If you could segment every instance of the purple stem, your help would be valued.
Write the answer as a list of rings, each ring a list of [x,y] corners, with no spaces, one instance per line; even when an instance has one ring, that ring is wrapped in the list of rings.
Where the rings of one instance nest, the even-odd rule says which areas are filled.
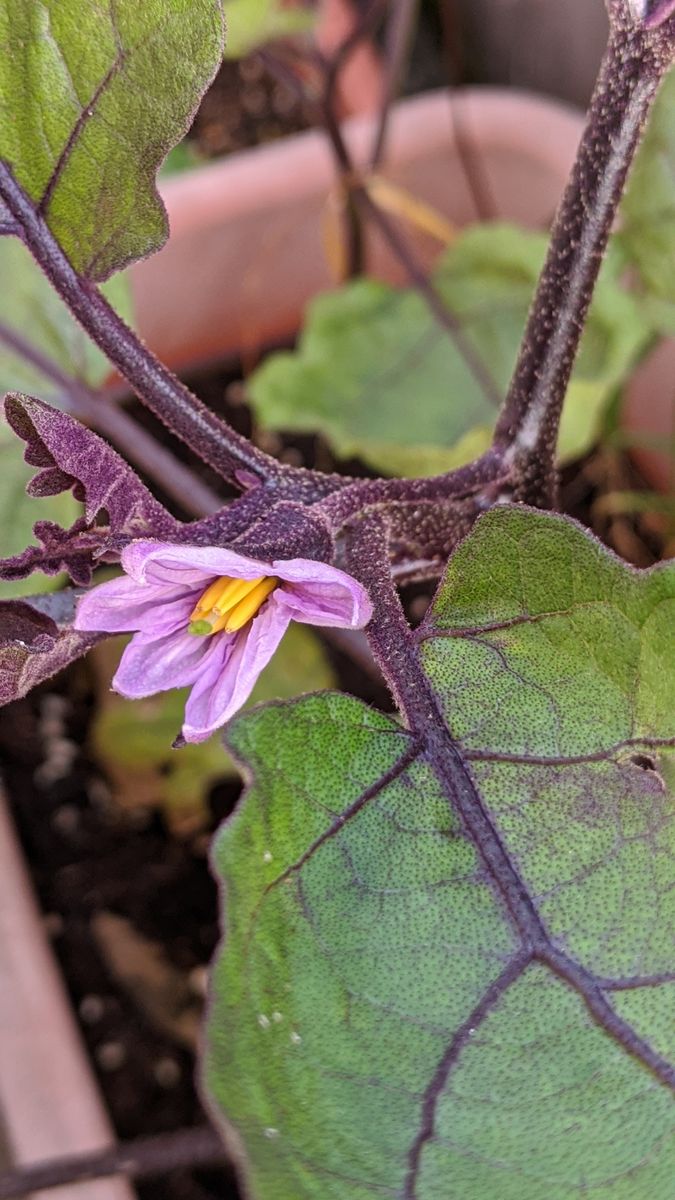
[[[557,487],[554,463],[561,410],[601,263],[629,169],[660,82],[672,58],[672,46],[665,47],[663,39],[621,22],[614,25],[594,94],[573,171],[555,220],[548,253],[528,320],[511,385],[496,427],[494,445],[504,451],[505,462],[512,463],[518,483],[514,498],[547,508],[555,504]]]
[[[419,0],[393,0],[387,21],[385,37],[385,67],[382,98],[370,161],[371,170],[376,171],[379,167],[384,155],[389,117],[391,105],[398,91],[403,71],[409,52],[414,30],[415,19],[418,11]]]
[[[104,435],[159,486],[191,515],[200,517],[222,508],[223,501],[188,468],[180,462],[127,414],[82,381],[70,376],[51,359],[13,330],[0,323],[0,342],[33,366],[62,390],[74,415]]]
[[[446,474],[416,479],[380,479],[348,481],[342,489],[336,490],[317,505],[336,531],[351,518],[368,509],[380,508],[399,503],[418,503],[433,501],[463,500],[474,496],[478,499],[484,494],[485,501],[480,507],[486,510],[500,490],[508,485],[510,477],[499,455],[490,449],[482,457]]]
[[[38,264],[79,323],[129,383],[143,403],[181,440],[224,478],[240,487],[244,478],[262,482],[276,478],[282,471],[280,465],[256,448],[209,410],[146,348],[95,287],[78,275],[43,218],[16,180],[9,165],[0,159],[0,197],[21,230],[22,237]]]
[[[0,1173],[0,1200],[10,1200],[30,1193],[121,1174],[133,1179],[164,1175],[177,1169],[207,1164],[222,1164],[226,1157],[222,1139],[211,1126],[201,1126],[119,1144],[109,1148],[16,1168]]]

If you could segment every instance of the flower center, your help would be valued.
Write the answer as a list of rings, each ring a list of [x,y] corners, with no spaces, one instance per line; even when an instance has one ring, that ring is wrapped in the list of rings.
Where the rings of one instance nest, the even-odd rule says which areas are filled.
[[[229,633],[236,632],[255,616],[266,599],[279,583],[276,577],[260,577],[252,580],[234,579],[227,577],[219,577],[205,591],[191,614],[188,632],[198,636],[208,636],[224,630]]]

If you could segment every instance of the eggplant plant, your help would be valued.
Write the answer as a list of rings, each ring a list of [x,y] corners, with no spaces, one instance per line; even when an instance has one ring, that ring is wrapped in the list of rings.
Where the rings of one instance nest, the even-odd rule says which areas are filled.
[[[69,528],[46,518],[35,525],[36,544],[3,561],[4,580],[68,573],[72,586],[2,601],[0,687],[4,703],[23,695],[112,633],[132,633],[112,686],[130,698],[190,687],[175,751],[220,729],[247,782],[244,798],[216,838],[212,866],[222,884],[223,938],[213,969],[200,1073],[211,1111],[253,1200],[567,1200],[582,1195],[619,1200],[671,1200],[675,1175],[675,671],[675,567],[634,570],[558,510],[556,451],[562,407],[619,202],[654,100],[675,55],[675,0],[609,0],[610,39],[574,167],[559,208],[513,374],[487,449],[470,463],[433,476],[355,478],[282,464],[225,423],[149,352],[110,301],[108,279],[164,243],[168,228],[155,177],[165,154],[181,139],[223,55],[224,21],[219,0],[1,1],[0,10],[0,234],[31,256],[75,322],[150,411],[223,481],[215,506],[196,471],[171,476],[188,516],[176,518],[136,475],[127,456],[161,483],[173,472],[165,450],[94,393],[86,374],[74,377],[32,339],[30,312],[21,328],[0,324],[0,342],[71,398],[70,412],[20,390],[7,394],[4,414],[33,469],[28,494],[44,500],[71,491],[82,508]],[[397,708],[391,716],[329,690],[237,714],[291,622],[362,630]],[[326,71],[326,129],[347,182],[347,221],[353,263],[358,261],[359,221],[368,216],[395,242],[399,235],[354,173],[330,102],[335,72]],[[485,370],[454,316],[428,281],[417,279],[422,294],[475,373]],[[400,598],[400,584],[438,579],[436,595],[421,624],[412,628]],[[623,254],[638,271],[645,241],[629,219]],[[113,562],[122,573],[92,584],[93,571]]]

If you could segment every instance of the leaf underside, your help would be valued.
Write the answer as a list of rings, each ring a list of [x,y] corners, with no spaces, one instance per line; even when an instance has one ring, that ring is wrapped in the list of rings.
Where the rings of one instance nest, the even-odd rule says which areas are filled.
[[[220,0],[89,0],[35,0],[2,0],[0,14],[0,156],[11,164],[20,184],[42,212],[77,272],[100,281],[130,262],[158,249],[167,237],[166,214],[156,189],[155,175],[168,150],[185,134],[200,98],[222,59],[223,19]]]
[[[496,509],[485,515],[455,554],[419,640],[419,657],[432,696],[426,728],[411,731],[346,695],[326,694],[256,710],[232,723],[228,741],[252,780],[244,802],[218,838],[216,864],[225,881],[226,939],[214,969],[205,1078],[255,1200],[567,1200],[584,1195],[615,1200],[671,1200],[675,1173],[675,834],[673,797],[675,572],[671,566],[640,573],[628,569],[571,521],[520,509]]]

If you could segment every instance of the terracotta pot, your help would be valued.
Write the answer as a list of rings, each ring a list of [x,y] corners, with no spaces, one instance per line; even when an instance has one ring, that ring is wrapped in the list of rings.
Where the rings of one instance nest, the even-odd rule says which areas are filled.
[[[13,1165],[25,1165],[74,1154],[104,1149],[114,1143],[114,1136],[84,1051],[30,885],[3,796],[0,791],[0,1031],[2,1035],[0,1081],[0,1124],[6,1151]],[[133,1200],[134,1192],[123,1179],[107,1179],[32,1194],[42,1200]]]
[[[162,251],[131,269],[139,331],[151,348],[167,363],[184,371],[208,360],[235,355],[295,334],[308,300],[334,283],[327,264],[322,233],[325,210],[336,177],[330,150],[323,132],[309,131],[166,180],[162,189],[170,218],[171,238]],[[582,117],[575,110],[538,96],[496,89],[469,89],[458,92],[431,92],[397,104],[392,108],[385,175],[462,226],[478,217],[457,141],[458,130],[479,168],[487,191],[493,199],[492,215],[537,227],[549,224],[568,173],[582,128]],[[345,134],[357,162],[366,162],[374,131],[373,118],[359,117],[344,123]],[[368,247],[372,272],[398,283],[404,273],[375,236]],[[416,250],[429,263],[439,247],[423,234],[415,236]]]

